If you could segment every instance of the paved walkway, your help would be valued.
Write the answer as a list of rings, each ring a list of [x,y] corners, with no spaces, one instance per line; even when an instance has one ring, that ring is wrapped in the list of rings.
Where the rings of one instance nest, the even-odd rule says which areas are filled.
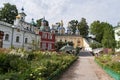
[[[94,57],[79,57],[79,58],[66,72],[61,76],[59,80],[115,80],[113,79],[100,68],[94,61]]]

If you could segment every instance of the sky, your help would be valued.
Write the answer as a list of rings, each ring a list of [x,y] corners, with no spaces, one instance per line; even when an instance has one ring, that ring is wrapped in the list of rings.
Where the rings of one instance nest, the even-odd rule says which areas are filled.
[[[53,24],[57,23],[55,22],[60,22],[62,19],[64,23],[65,28],[67,26],[68,22],[72,20],[76,20],[80,21],[83,16],[85,18],[89,26],[93,21],[98,20],[110,23],[111,25],[116,26],[119,21],[120,23],[120,0],[0,0],[0,7],[3,7],[3,4],[8,2],[17,6],[18,11],[21,12],[21,8],[24,7],[24,11],[27,15],[26,18],[26,22],[31,22],[32,17],[33,18],[36,20],[37,20],[45,16],[45,19],[49,21],[50,27]]]

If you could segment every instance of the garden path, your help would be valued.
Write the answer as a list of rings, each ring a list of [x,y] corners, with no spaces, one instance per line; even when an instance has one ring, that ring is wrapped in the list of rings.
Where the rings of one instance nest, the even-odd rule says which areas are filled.
[[[109,76],[109,75],[105,73],[103,69],[98,66],[94,61],[94,57],[93,56],[91,57],[79,57],[79,58],[68,70],[64,73],[62,74],[64,75],[61,75],[59,80],[115,80]]]

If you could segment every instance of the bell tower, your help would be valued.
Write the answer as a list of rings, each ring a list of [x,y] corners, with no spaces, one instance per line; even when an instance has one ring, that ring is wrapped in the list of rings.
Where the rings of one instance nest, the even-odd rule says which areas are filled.
[[[14,21],[14,25],[17,26],[19,25],[20,21],[25,21],[25,18],[26,14],[24,12],[24,8],[21,9],[22,12],[20,13],[18,13],[17,17],[16,15],[16,20]]]

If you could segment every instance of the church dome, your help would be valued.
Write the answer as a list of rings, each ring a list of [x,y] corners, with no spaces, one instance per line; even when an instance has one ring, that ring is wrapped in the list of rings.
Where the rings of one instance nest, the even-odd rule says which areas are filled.
[[[40,31],[45,31],[45,27],[43,26],[41,26],[40,29]]]
[[[50,32],[50,28],[48,24],[48,23],[47,19],[46,21],[44,17],[41,22],[41,25],[40,30],[43,31]]]
[[[35,24],[33,17],[31,23],[33,26],[36,26],[36,22]]]

